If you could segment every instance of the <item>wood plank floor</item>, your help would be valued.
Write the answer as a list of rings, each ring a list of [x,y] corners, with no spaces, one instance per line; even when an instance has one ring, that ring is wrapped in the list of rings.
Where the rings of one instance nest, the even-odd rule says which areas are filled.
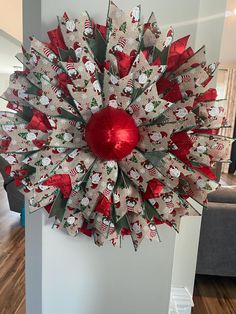
[[[0,209],[0,314],[25,314],[25,299],[24,276],[24,230],[20,225],[20,218],[18,214],[12,213],[9,210],[6,195],[0,183],[0,198],[1,202]],[[192,314],[236,314],[236,278],[223,278],[208,276],[197,276],[195,285],[194,298],[195,307],[193,309]],[[236,176],[223,175],[222,180],[226,185],[236,185]]]
[[[223,174],[221,175],[221,179],[220,181],[221,185],[226,186],[236,186],[236,173],[235,175],[229,174]]]
[[[20,225],[20,215],[9,211],[9,209],[6,194],[2,187],[0,187],[0,233],[0,314],[25,314],[25,310],[24,306],[25,300],[24,269],[24,229]]]
[[[195,280],[194,301],[195,306],[192,311],[192,314],[236,314],[236,278],[219,277],[209,276],[200,276],[198,275]]]

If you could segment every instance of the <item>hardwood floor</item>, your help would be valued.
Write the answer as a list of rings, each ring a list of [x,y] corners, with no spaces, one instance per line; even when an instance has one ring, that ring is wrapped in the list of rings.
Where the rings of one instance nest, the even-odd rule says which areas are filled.
[[[236,186],[236,173],[235,175],[229,174],[222,174],[221,177],[220,183],[224,186]]]
[[[20,215],[9,211],[9,209],[6,194],[1,185],[0,192],[0,198],[1,202],[0,209],[0,314],[25,314],[25,310],[24,306],[25,301],[24,274],[24,229],[20,225]]]
[[[19,215],[9,211],[6,194],[0,182],[0,198],[1,202],[0,209],[0,314],[25,314],[25,299],[24,276],[24,230],[20,225],[20,219]],[[195,307],[193,309],[192,314],[236,314],[236,278],[225,278],[206,276],[197,276],[195,285],[194,298]],[[224,185],[236,185],[236,176],[223,175],[222,178]]]
[[[198,275],[195,280],[194,301],[195,306],[192,311],[192,314],[236,314],[236,278],[219,277],[209,276],[200,276]]]

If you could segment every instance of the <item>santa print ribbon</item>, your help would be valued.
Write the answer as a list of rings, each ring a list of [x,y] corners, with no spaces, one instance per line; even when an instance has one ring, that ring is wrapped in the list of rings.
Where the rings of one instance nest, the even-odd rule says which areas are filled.
[[[180,160],[189,166],[191,169],[199,171],[204,174],[212,180],[216,180],[216,175],[215,175],[210,167],[203,165],[196,166],[191,163],[186,156],[187,156],[190,150],[193,146],[193,143],[186,132],[185,131],[174,134],[171,138],[173,142],[178,148],[178,150],[175,150],[171,152]],[[209,130],[205,131],[204,129],[204,133],[209,134],[215,134],[215,130]]]
[[[22,179],[24,179],[28,174],[28,170],[26,169],[21,169],[17,171],[16,172],[16,173],[14,177],[14,179],[16,187],[20,187],[22,184]],[[7,175],[10,176],[12,169],[11,165],[6,165],[8,166],[5,166],[4,170]]]
[[[6,106],[7,108],[13,110],[17,112],[22,112],[23,111],[23,107],[21,105],[14,103],[8,102],[8,104]]]

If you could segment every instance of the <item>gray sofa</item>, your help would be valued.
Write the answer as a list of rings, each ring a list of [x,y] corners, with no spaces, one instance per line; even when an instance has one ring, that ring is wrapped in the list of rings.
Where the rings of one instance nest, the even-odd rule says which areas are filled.
[[[208,209],[203,211],[199,245],[197,267],[197,274],[224,276],[236,276],[236,187],[224,187],[213,193],[209,194],[208,201],[209,199]]]
[[[9,204],[10,210],[16,212],[21,213],[24,206],[24,197],[17,189],[14,180],[8,176],[6,174],[4,170],[4,169],[7,164],[7,163],[1,156],[0,158],[0,171],[3,178],[4,183],[4,187],[7,193],[8,200]]]

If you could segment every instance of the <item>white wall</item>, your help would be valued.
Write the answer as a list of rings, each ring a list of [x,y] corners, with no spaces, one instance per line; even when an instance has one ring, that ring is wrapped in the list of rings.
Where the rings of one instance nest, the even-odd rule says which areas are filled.
[[[116,0],[115,3],[120,7],[124,9],[130,9],[138,4],[142,4],[142,12],[146,19],[147,19],[151,12],[154,11],[160,24],[166,26],[177,24],[176,31],[176,36],[183,35],[189,32],[195,35],[197,19],[199,7],[199,0],[193,0],[189,1],[185,0],[168,1],[158,0],[139,1],[135,0],[130,0],[126,1],[122,0]],[[62,15],[65,10],[72,16],[76,16],[84,10],[88,11],[92,18],[101,23],[104,23],[107,12],[107,7],[108,1],[101,1],[97,0],[91,1],[79,1],[79,3],[73,0],[61,0],[56,2],[56,7],[54,1],[42,2],[42,18],[44,31],[56,23],[55,18],[55,14]],[[190,26],[189,24],[187,30],[185,25],[187,21],[192,21]]]
[[[7,88],[9,84],[9,74],[1,73],[0,74],[0,97]],[[6,107],[7,102],[1,98],[0,99],[0,111],[4,111],[6,110],[5,105]]]
[[[43,314],[115,314],[141,314],[146,313],[153,314],[168,314],[169,294],[171,283],[171,274],[173,263],[173,259],[175,232],[167,227],[162,226],[159,230],[163,243],[145,242],[140,246],[138,252],[134,252],[132,244],[129,238],[122,242],[122,248],[113,248],[111,243],[99,248],[94,245],[93,240],[82,236],[72,238],[57,230],[52,230],[49,222],[43,229],[43,266],[42,270]],[[37,311],[31,314],[38,314]]]
[[[194,217],[186,217],[182,218],[179,234],[176,235],[176,240],[175,247],[173,268],[172,277],[172,287],[179,288],[187,288],[190,294],[193,295],[195,277],[197,257],[198,250],[199,238],[201,223],[201,217]],[[198,207],[200,212],[203,210]]]
[[[21,44],[8,34],[0,30],[0,73],[7,73],[9,74],[13,72],[15,66],[20,67],[22,66],[20,62],[15,58],[15,56],[21,49]]]
[[[201,0],[199,10],[199,20],[197,32],[196,43],[196,47],[200,47],[205,44],[207,49],[207,58],[209,62],[214,62],[219,61],[220,55],[221,43],[224,24],[226,4],[226,0]]]
[[[227,0],[227,5],[226,9],[227,13],[227,17],[225,20],[223,34],[221,49],[220,56],[220,61],[223,65],[227,64],[230,66],[236,66],[236,42],[235,38],[236,30],[236,14],[234,14],[234,10],[236,9],[236,0]]]

